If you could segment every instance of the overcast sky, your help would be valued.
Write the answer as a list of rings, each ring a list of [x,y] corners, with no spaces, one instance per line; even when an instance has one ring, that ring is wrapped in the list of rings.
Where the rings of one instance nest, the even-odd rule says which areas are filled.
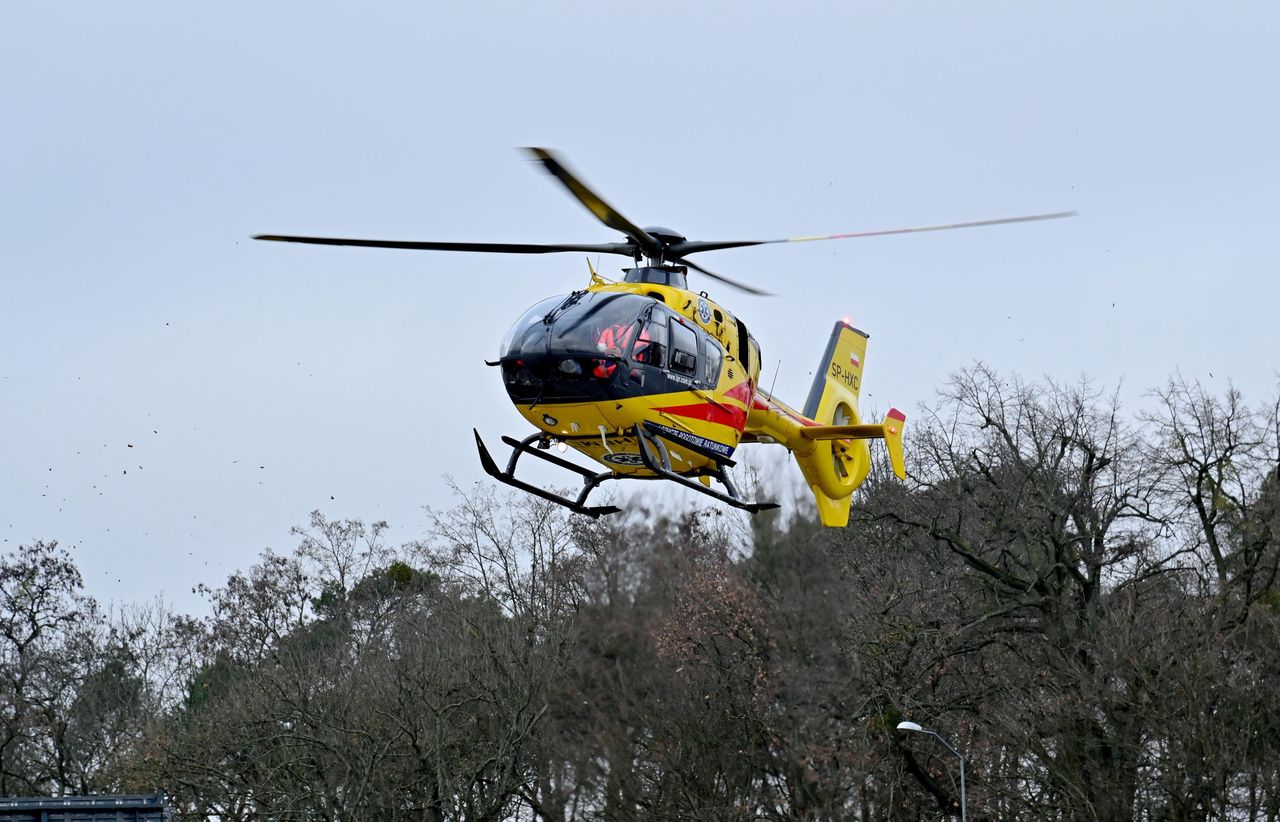
[[[1005,373],[1117,385],[1131,406],[1177,370],[1224,390],[1230,379],[1256,402],[1276,393],[1280,348],[1280,165],[1277,161],[1280,6],[1273,2],[551,3],[109,2],[4,1],[0,16],[0,550],[52,538],[71,548],[97,598],[142,602],[160,592],[180,608],[200,607],[190,588],[248,566],[264,547],[287,552],[308,512],[391,521],[393,542],[420,537],[428,523],[421,506],[448,506],[447,473],[464,486],[484,480],[469,432],[524,434],[495,371],[484,367],[510,323],[534,301],[587,284],[587,262],[578,255],[526,257],[307,247],[250,242],[256,232],[512,242],[608,242],[617,239],[514,149],[528,144],[558,148],[594,187],[636,223],[668,225],[696,239],[774,238],[1079,209],[1073,220],[933,234],[733,250],[699,258],[705,265],[779,294],[761,299],[692,279],[745,320],[763,346],[766,377],[781,398],[801,404],[833,321],[845,315],[871,334],[863,405],[916,412],[951,372],[980,360]]]

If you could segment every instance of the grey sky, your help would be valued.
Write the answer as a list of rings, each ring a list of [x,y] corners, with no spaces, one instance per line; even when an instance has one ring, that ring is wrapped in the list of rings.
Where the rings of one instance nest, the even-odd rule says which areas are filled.
[[[287,551],[308,511],[391,521],[394,541],[418,537],[426,523],[421,505],[448,505],[445,472],[465,486],[482,478],[469,429],[496,436],[525,430],[486,359],[517,314],[542,297],[586,284],[581,256],[511,257],[269,245],[247,240],[259,232],[477,241],[606,242],[616,239],[513,149],[528,144],[554,147],[636,223],[668,225],[698,239],[770,238],[1079,209],[1077,220],[926,235],[757,248],[707,255],[704,264],[780,295],[757,299],[693,279],[746,320],[763,345],[767,385],[780,359],[777,394],[800,403],[833,320],[846,315],[872,334],[863,404],[914,411],[952,371],[980,359],[1003,372],[1123,384],[1130,403],[1176,370],[1260,400],[1277,390],[1280,146],[1276,98],[1280,9],[1274,2],[664,3],[67,3],[8,0],[0,15],[0,549],[46,537],[72,547],[97,597],[141,601],[162,590],[179,607],[194,607],[192,585],[219,582],[268,546]]]

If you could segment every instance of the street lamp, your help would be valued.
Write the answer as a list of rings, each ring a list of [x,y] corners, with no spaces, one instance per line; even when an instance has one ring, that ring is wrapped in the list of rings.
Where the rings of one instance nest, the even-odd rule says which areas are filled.
[[[960,786],[961,800],[962,822],[967,822],[967,803],[965,777],[965,764],[964,757],[939,734],[933,730],[927,729],[914,722],[902,721],[896,726],[898,731],[907,731],[923,733],[933,736],[947,748],[959,760],[960,772]]]

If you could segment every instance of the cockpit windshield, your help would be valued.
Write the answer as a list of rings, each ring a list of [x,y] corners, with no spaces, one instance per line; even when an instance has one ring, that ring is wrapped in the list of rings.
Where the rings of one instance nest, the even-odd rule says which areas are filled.
[[[546,315],[555,309],[571,295],[557,295],[540,301],[527,310],[513,325],[505,335],[500,345],[499,357],[516,356],[526,347],[526,338],[545,337],[545,327],[542,322]]]
[[[625,357],[637,335],[640,315],[653,304],[653,300],[640,295],[614,292],[576,292],[567,296],[551,298],[535,305],[518,320],[504,339],[501,354],[503,358],[531,356],[553,352],[601,357]]]

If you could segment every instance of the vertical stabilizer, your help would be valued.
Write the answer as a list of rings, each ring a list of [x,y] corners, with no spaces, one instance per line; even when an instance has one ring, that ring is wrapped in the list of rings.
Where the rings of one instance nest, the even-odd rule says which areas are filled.
[[[842,420],[837,413],[841,400],[849,409],[857,409],[862,375],[868,340],[868,335],[845,322],[836,322],[820,364],[821,370],[815,372],[814,380],[803,410],[805,416],[822,424],[847,424],[857,414],[847,415]]]

